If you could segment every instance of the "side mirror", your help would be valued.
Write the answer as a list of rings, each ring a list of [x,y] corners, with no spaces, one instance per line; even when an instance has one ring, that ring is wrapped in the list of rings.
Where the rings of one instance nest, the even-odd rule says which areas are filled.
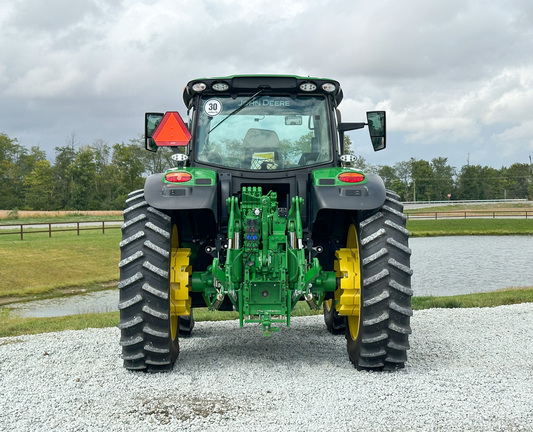
[[[372,112],[367,112],[368,128],[374,151],[382,150],[386,148],[386,116],[385,111],[370,111]]]
[[[145,149],[149,151],[156,152],[157,150],[157,146],[155,142],[152,138],[155,131],[161,122],[164,116],[164,113],[145,113]]]

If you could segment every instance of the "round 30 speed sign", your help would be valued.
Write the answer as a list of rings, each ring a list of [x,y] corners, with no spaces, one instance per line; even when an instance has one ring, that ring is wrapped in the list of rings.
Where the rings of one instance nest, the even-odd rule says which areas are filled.
[[[217,99],[213,99],[206,100],[204,107],[204,112],[209,116],[215,116],[219,114],[222,110],[222,103]]]

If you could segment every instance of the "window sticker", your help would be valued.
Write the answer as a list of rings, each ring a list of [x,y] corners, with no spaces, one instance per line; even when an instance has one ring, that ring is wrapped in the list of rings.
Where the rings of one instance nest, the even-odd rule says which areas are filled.
[[[217,99],[213,98],[206,101],[204,107],[204,112],[209,116],[215,116],[219,114],[222,110],[222,103]]]

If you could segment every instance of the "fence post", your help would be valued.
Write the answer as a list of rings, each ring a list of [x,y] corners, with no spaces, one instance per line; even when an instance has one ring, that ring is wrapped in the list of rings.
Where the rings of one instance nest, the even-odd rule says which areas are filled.
[[[51,227],[51,223],[47,224],[49,225],[49,238],[51,238],[51,234],[52,232]]]
[[[105,234],[105,221],[102,221],[102,234]]]
[[[81,223],[77,222],[77,234],[79,237],[80,233],[80,224]]]
[[[23,224],[20,224],[20,230],[21,240],[23,240]]]

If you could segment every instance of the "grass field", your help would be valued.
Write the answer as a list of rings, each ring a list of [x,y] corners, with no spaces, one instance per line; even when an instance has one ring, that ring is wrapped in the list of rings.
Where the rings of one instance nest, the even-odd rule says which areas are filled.
[[[11,236],[0,236],[0,297],[28,297],[58,294],[63,294],[70,289],[76,291],[77,286],[91,290],[102,289],[104,284],[110,281],[118,280],[119,275],[118,264],[120,258],[119,245],[121,233],[119,229],[109,230],[104,234],[98,231],[85,231],[79,236],[72,232],[57,233],[51,238],[44,234],[34,234],[23,241],[7,239]]]
[[[533,219],[482,219],[471,218],[467,219],[450,219],[428,220],[407,220],[407,227],[410,231],[412,237],[446,236],[453,235],[533,235]]]

